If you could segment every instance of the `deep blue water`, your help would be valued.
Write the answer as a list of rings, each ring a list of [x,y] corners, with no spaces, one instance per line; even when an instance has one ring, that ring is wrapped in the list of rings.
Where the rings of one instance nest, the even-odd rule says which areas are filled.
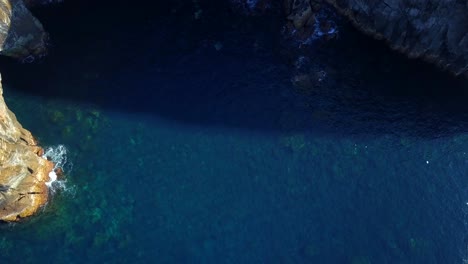
[[[111,11],[103,15],[102,3],[91,9],[70,0],[58,6],[37,10],[38,15],[52,34],[49,57],[32,64],[19,64],[6,60],[0,65],[7,103],[21,122],[47,147],[62,144],[67,148],[67,190],[58,190],[42,213],[20,224],[1,226],[0,250],[2,262],[81,263],[462,263],[468,259],[467,223],[468,203],[468,87],[466,80],[455,79],[419,62],[409,61],[366,38],[360,37],[343,23],[340,39],[299,48],[280,34],[283,21],[278,16],[244,17],[234,14],[226,6],[205,7],[201,21],[193,21],[193,5],[179,1],[146,11],[117,2]],[[328,73],[323,81],[314,83],[313,88],[300,88],[291,82],[295,76],[311,69]],[[302,66],[296,65],[301,56],[307,57]]]

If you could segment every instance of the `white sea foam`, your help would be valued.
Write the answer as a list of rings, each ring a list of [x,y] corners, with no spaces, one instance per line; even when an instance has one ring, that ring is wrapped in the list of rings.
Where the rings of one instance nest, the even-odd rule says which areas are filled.
[[[50,179],[46,184],[51,192],[51,193],[55,193],[56,191],[60,190],[68,192],[72,192],[73,190],[67,186],[67,179],[58,179],[56,172],[54,172],[58,169],[62,169],[63,173],[69,173],[72,168],[72,164],[67,161],[67,148],[63,145],[58,145],[56,146],[48,147],[45,151],[44,155],[42,157],[45,159],[51,160],[54,164],[54,169],[49,174]]]
[[[49,175],[49,181],[45,183],[50,189],[52,187],[52,183],[57,181],[57,176],[55,172],[56,171],[50,171],[48,177]]]

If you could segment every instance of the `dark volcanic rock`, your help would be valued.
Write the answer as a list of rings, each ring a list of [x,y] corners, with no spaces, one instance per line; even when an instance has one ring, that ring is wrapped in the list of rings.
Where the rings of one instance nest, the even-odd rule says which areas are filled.
[[[385,39],[391,47],[400,51],[414,58],[423,58],[436,64],[458,75],[468,75],[468,1],[464,0],[332,0],[285,0],[286,9],[288,13],[288,17],[297,28],[308,24],[303,21],[309,21],[315,14],[310,10],[317,10],[318,6],[322,6],[326,3],[334,6],[338,12],[345,16],[360,30],[379,39]]]

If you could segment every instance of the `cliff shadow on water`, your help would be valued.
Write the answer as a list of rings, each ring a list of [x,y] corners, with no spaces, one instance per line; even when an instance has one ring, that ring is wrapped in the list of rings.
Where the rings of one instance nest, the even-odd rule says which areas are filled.
[[[299,44],[285,36],[282,30],[286,20],[280,10],[271,10],[262,15],[243,14],[231,8],[228,1],[194,1],[173,1],[155,4],[150,9],[120,1],[104,1],[94,2],[69,0],[59,4],[40,7],[32,10],[50,34],[50,47],[48,56],[29,64],[15,62],[5,58],[1,59],[0,70],[8,87],[32,94],[88,103],[112,110],[131,113],[136,112],[197,125],[218,126],[258,130],[281,131],[323,130],[348,134],[399,134],[428,137],[438,137],[467,131],[468,80],[453,77],[419,61],[411,60],[385,47],[384,43],[363,36],[342,21],[338,21],[340,34],[333,40],[317,40],[306,45]],[[308,75],[306,83],[292,84],[295,77]],[[322,75],[319,81],[315,78],[318,73]]]
[[[7,102],[23,124],[47,144],[62,144],[70,150],[65,156],[71,169],[65,169],[70,195],[56,195],[44,211],[25,225],[4,231],[2,259],[26,255],[27,260],[38,258],[51,263],[97,262],[101,261],[181,263],[192,261],[204,263],[286,262],[297,263],[457,263],[466,257],[467,169],[466,148],[468,81],[455,78],[425,63],[409,59],[385,47],[384,43],[363,36],[338,17],[332,16],[338,26],[339,35],[332,39],[319,38],[303,41],[284,30],[286,21],[279,7],[257,13],[232,7],[228,1],[156,1],[149,7],[122,1],[66,0],[57,4],[36,7],[33,11],[50,34],[49,55],[30,63],[19,63],[2,57],[0,64]]]

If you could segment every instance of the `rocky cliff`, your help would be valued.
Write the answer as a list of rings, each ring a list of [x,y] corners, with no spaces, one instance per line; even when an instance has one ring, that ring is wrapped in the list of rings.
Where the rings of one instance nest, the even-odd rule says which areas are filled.
[[[43,150],[37,143],[29,131],[25,130],[17,120],[15,116],[6,106],[3,97],[3,90],[0,85],[0,220],[7,221],[15,221],[21,218],[32,215],[43,205],[47,202],[48,194],[48,189],[46,183],[49,179],[49,174],[53,169],[53,163],[41,157]]]
[[[45,32],[41,24],[30,12],[26,7],[22,0],[0,0],[0,40],[1,54],[8,56],[26,60],[26,61],[33,60],[35,56],[40,56],[44,53],[48,36]]]
[[[48,201],[48,188],[46,183],[49,179],[49,175],[53,170],[53,163],[41,157],[44,149],[40,148],[30,132],[23,128],[14,115],[7,107],[3,98],[3,90],[0,84],[0,221],[15,221],[33,214]],[[20,0],[0,0],[0,45],[2,54],[24,59],[31,58],[42,53],[45,47],[44,40],[46,36],[41,25],[31,14]]]
[[[464,0],[285,0],[285,6],[288,18],[297,30],[306,30],[316,21],[315,17],[320,10],[330,5],[340,13],[346,17],[361,31],[377,38],[386,40],[391,47],[404,53],[413,58],[422,58],[438,65],[458,75],[468,75],[468,1]]]

